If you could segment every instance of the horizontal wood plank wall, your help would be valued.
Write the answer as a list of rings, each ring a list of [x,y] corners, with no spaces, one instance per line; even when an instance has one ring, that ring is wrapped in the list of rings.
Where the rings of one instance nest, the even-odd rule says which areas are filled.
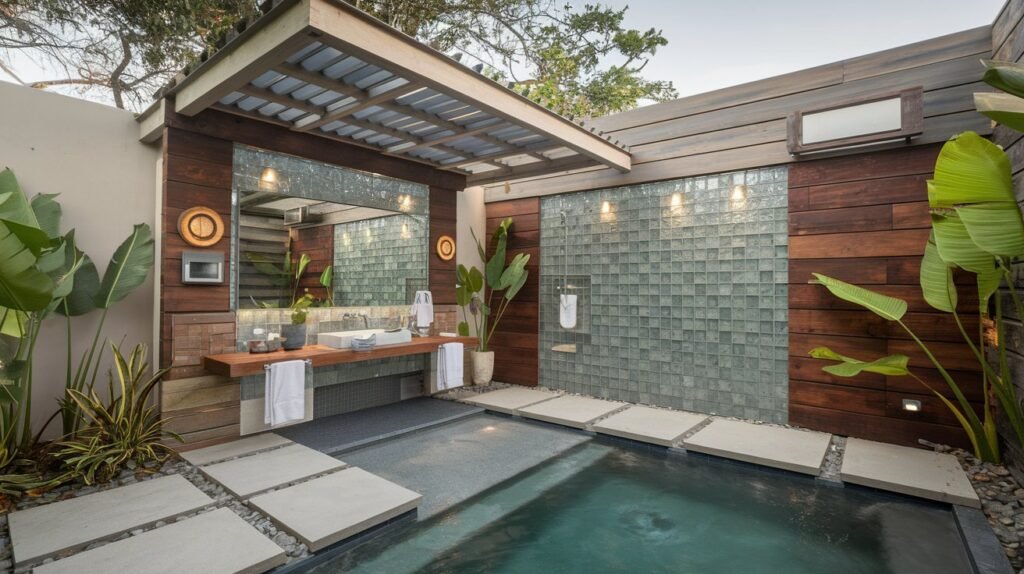
[[[495,379],[503,382],[528,386],[537,386],[539,382],[538,343],[539,327],[540,198],[529,198],[521,200],[486,204],[486,210],[488,238],[493,233],[503,219],[511,217],[513,221],[506,255],[510,261],[518,253],[530,253],[531,259],[527,266],[529,277],[526,284],[510,305],[492,339],[491,348],[495,353]]]
[[[456,258],[444,262],[437,254],[436,247],[439,238],[446,235],[455,240],[457,231],[456,212],[457,200],[456,191],[435,187],[431,187],[430,192],[430,215],[428,257],[429,287],[435,304],[444,305],[456,305],[455,293],[456,281]]]
[[[1024,0],[1010,0],[1003,8],[993,26],[992,51],[995,59],[1020,63],[1024,60]],[[1012,162],[1015,192],[1018,202],[1024,201],[1024,141],[1021,133],[1003,126],[996,126],[992,139],[1006,150]],[[1018,316],[1006,321],[1007,330],[1005,339],[1012,376],[1019,398],[1024,396],[1024,328]],[[1019,480],[1024,480],[1024,449],[1017,445],[1011,430],[1003,423],[1000,430],[1003,436],[1007,437],[1005,459],[1010,469]],[[1000,294],[1003,299],[1003,307],[1012,313],[1014,308],[1008,292],[1005,288]],[[1024,275],[1019,268],[1016,273],[1017,289],[1024,288]]]
[[[334,265],[334,225],[321,225],[307,228],[293,228],[289,233],[293,258],[305,253],[311,258],[306,273],[300,281],[300,287],[306,290],[313,296],[319,299],[325,299],[328,295],[326,290],[320,282],[320,277],[326,267]]]
[[[787,163],[792,160],[786,149],[786,118],[792,111],[814,109],[863,96],[918,86],[924,87],[924,133],[914,140],[914,145],[942,142],[955,133],[969,129],[985,134],[992,133],[988,120],[974,111],[972,93],[991,90],[980,81],[984,70],[979,60],[991,56],[992,27],[986,26],[869,55],[650,106],[594,120],[590,125],[629,146],[633,155],[633,170],[625,175],[609,169],[591,168],[513,182],[507,191],[502,184],[487,187],[487,201],[494,201],[588,190]],[[1024,50],[1024,44],[1014,50]]]
[[[790,424],[851,436],[916,446],[918,438],[964,446],[967,439],[951,414],[940,401],[914,379],[866,374],[850,379],[833,377],[820,370],[829,363],[807,357],[813,347],[827,346],[840,353],[866,360],[894,353],[907,354],[916,373],[946,395],[947,387],[925,356],[898,326],[833,296],[822,286],[808,284],[814,271],[907,300],[910,308],[905,321],[954,373],[971,401],[981,401],[980,370],[951,316],[934,310],[923,300],[918,283],[919,264],[930,230],[925,180],[931,176],[940,147],[936,145],[791,164],[789,176],[789,231],[790,253],[789,303],[790,361]],[[976,296],[966,284],[960,302],[969,332],[977,332]],[[901,410],[903,398],[922,401],[922,411],[914,413]]]

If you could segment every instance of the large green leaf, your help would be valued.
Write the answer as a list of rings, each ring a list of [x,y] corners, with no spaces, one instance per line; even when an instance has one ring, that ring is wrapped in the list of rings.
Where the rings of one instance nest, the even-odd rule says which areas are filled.
[[[838,361],[838,364],[823,367],[823,371],[838,377],[852,377],[864,372],[874,373],[889,376],[904,376],[909,374],[908,365],[909,358],[904,355],[892,355],[868,362],[863,361],[839,354],[826,347],[819,347],[811,350],[809,354],[812,358]]]
[[[863,307],[890,321],[898,321],[904,316],[907,310],[907,303],[900,299],[873,292],[869,290],[817,273],[813,273],[815,279],[810,283],[823,285],[836,297]]]
[[[492,258],[485,263],[485,276],[487,285],[493,289],[500,289],[501,282],[501,278],[505,269],[507,253],[506,247],[507,243],[507,233],[502,233],[502,228],[500,226],[496,235],[495,250]]]
[[[97,308],[101,282],[96,266],[88,255],[82,254],[78,268],[73,277],[72,288],[65,298],[63,305],[57,308],[58,313],[70,316],[79,316],[87,314]]]
[[[1003,275],[1003,271],[999,268],[995,268],[986,273],[980,273],[976,275],[979,298],[979,309],[984,313],[988,314],[988,304],[991,297],[999,288]]]
[[[1024,132],[1024,99],[1014,95],[999,93],[974,93],[974,99],[975,107],[978,112],[1003,125],[1015,130]]]
[[[955,211],[943,210],[941,214],[932,214],[932,229],[938,252],[942,260],[950,265],[954,265],[974,273],[984,273],[990,271],[995,265],[994,257],[981,249],[975,244],[965,226]]]
[[[34,228],[41,228],[25,194],[21,189],[13,172],[9,167],[0,172],[0,212],[0,220],[10,221]]]
[[[0,306],[21,311],[37,311],[47,308],[52,298],[54,287],[52,279],[37,268],[38,259],[17,236],[11,231],[6,223],[0,220]]]
[[[37,194],[31,201],[31,207],[36,217],[40,227],[49,237],[54,238],[60,237],[60,228],[62,213],[62,207],[55,199],[60,194]]]
[[[528,279],[529,273],[528,271],[524,269],[515,282],[510,285],[504,293],[504,297],[509,300],[512,300],[518,293],[526,283]]]
[[[503,272],[496,289],[501,290],[505,290],[517,283],[525,272],[525,268],[530,258],[530,254],[519,253],[513,259],[508,266]]]
[[[122,300],[132,291],[144,283],[154,262],[154,243],[151,230],[147,224],[136,224],[132,233],[116,250],[104,274],[97,299],[97,306],[106,310],[115,303]]]
[[[945,143],[936,161],[934,177],[929,184],[928,194],[931,208],[951,208],[966,204],[1014,201],[1010,162],[1004,151],[997,145],[973,132],[968,131],[953,137]]]
[[[1012,62],[993,60],[988,60],[983,62],[987,68],[982,80],[991,86],[1018,97],[1024,98],[1024,66]]]
[[[943,261],[936,246],[933,232],[926,246],[920,269],[920,283],[924,298],[929,305],[941,311],[951,313],[955,311],[957,303],[957,293],[952,274],[952,268]]]
[[[983,203],[958,207],[956,211],[964,225],[971,239],[979,248],[988,253],[1000,257],[1015,257],[1024,255],[1024,222],[1019,208],[1014,201],[995,203]]]

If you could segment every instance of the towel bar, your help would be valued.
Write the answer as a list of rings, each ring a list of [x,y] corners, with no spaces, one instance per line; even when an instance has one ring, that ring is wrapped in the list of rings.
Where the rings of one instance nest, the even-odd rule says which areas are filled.
[[[265,364],[263,366],[264,370],[269,370],[271,366],[270,362]],[[304,361],[307,365],[308,366],[312,366],[312,360],[310,359],[305,359]]]

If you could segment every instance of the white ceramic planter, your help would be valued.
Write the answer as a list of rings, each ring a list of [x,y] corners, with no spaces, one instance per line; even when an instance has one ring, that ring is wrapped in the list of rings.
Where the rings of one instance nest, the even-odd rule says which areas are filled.
[[[471,357],[473,373],[472,379],[474,384],[484,386],[489,385],[493,378],[494,364],[494,351],[483,352],[471,351]]]

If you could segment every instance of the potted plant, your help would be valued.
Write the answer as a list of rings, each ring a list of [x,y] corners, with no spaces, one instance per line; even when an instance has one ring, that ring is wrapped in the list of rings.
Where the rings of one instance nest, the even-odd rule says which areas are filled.
[[[506,262],[506,251],[509,229],[514,221],[510,218],[503,220],[493,234],[494,254],[488,260],[485,249],[474,233],[473,237],[482,261],[486,261],[483,273],[475,267],[467,268],[462,264],[457,266],[456,302],[462,307],[464,320],[457,325],[460,336],[470,336],[470,321],[472,321],[479,343],[476,351],[470,352],[473,368],[473,383],[479,385],[487,385],[492,381],[494,365],[494,352],[490,350],[490,340],[510,303],[526,283],[528,276],[526,267],[531,255],[519,253],[510,262]]]
[[[306,337],[306,322],[308,313],[308,309],[312,304],[314,300],[312,296],[307,293],[295,300],[290,307],[291,311],[291,324],[283,325],[281,334],[284,339],[282,346],[285,350],[295,350],[300,349],[305,345]]]

